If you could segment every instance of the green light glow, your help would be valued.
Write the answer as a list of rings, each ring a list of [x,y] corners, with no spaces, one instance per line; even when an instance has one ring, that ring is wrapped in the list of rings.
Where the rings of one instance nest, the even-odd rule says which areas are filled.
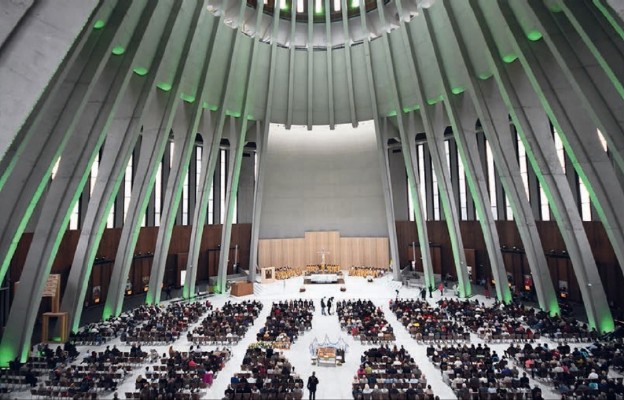
[[[443,100],[443,96],[439,96],[439,97],[427,100],[427,104],[432,105],[433,105]]]
[[[493,76],[491,72],[484,72],[480,74],[479,73],[478,78],[481,80],[486,80]]]
[[[511,63],[515,61],[518,57],[516,54],[510,53],[505,55],[502,58],[505,63]]]
[[[214,111],[218,110],[218,106],[216,105],[211,105],[206,102],[203,102],[202,106],[204,109],[208,109],[212,111]]]
[[[421,107],[417,104],[411,107],[404,107],[403,110],[404,113],[408,113],[412,111],[419,110],[420,108]]]
[[[43,192],[48,186],[49,182],[48,178],[51,174],[51,172],[59,157],[58,151],[57,154],[53,159],[48,169],[43,176],[45,177],[39,184],[27,208],[24,213],[24,215],[17,228],[14,237],[11,241],[5,257],[0,266],[0,281],[3,281],[14,253],[19,243],[21,236],[24,231],[35,208]],[[14,164],[13,162],[11,169],[13,168]]]
[[[125,48],[121,46],[116,46],[112,49],[112,53],[115,55],[120,55],[124,54],[125,50]]]
[[[603,5],[601,0],[594,0],[593,3],[599,10],[612,26],[624,40],[624,30],[619,24],[617,19],[612,16],[608,9]]]
[[[99,19],[100,20],[96,20],[93,26],[93,28],[97,30],[101,29],[105,26],[105,22],[104,21]]]
[[[157,84],[157,87],[162,90],[167,92],[171,90],[172,86],[170,83],[165,82],[161,82]]]
[[[254,120],[254,119],[253,115],[249,114],[247,116],[247,120]]]
[[[241,112],[239,111],[233,111],[227,110],[226,113],[227,116],[235,117],[239,117],[241,116]]]
[[[397,114],[396,110],[392,110],[394,111],[390,111],[387,115],[387,117],[392,117],[397,115]]]
[[[188,103],[192,103],[195,101],[195,97],[194,96],[182,93],[181,94],[180,96],[182,100]]]
[[[140,76],[145,76],[148,72],[147,68],[143,67],[135,67],[133,70],[133,72]]]
[[[455,87],[451,89],[451,92],[456,95],[461,93],[465,91],[465,88],[461,87]]]
[[[528,39],[532,41],[537,41],[541,39],[542,38],[542,34],[540,31],[536,30],[531,30],[527,35]]]

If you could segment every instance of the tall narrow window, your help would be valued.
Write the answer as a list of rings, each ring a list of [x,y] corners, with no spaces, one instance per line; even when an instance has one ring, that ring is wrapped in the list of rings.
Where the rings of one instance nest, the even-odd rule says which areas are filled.
[[[591,221],[591,204],[589,192],[586,187],[583,181],[579,178],[579,190],[581,206],[581,214],[582,220],[587,221]]]
[[[495,219],[498,219],[497,210],[496,182],[495,178],[496,174],[493,157],[492,155],[490,146],[488,141],[486,139],[486,155],[487,165],[488,183],[491,211]]]
[[[238,223],[238,221],[237,214],[238,216],[237,207],[237,199],[234,199],[233,209],[232,224],[234,224]]]
[[[132,187],[132,182],[133,160],[134,156],[132,154],[125,170],[124,181],[124,211],[123,209],[124,220],[125,222],[128,211],[131,197]]]
[[[99,168],[99,161],[100,163],[99,156],[98,156],[97,155],[93,162],[91,169],[90,176],[90,195],[92,195],[97,179]]]
[[[318,14],[322,13],[323,9],[323,0],[315,0],[315,13],[319,13]],[[310,1],[312,0],[307,0]]]
[[[555,147],[557,155],[557,156],[564,173],[566,173],[565,154],[565,150],[563,144],[557,131],[553,126],[554,138]]]
[[[458,172],[459,184],[460,206],[460,220],[467,220],[467,202],[466,195],[467,197],[466,186],[466,181],[465,172],[462,160],[458,153]]]
[[[53,167],[51,173],[51,179],[53,180],[57,174],[60,163],[61,157],[59,157]]]
[[[549,206],[548,199],[544,190],[540,182],[540,192],[541,218],[544,222],[550,220],[550,211]]]
[[[170,169],[172,165],[175,152],[175,145],[174,141],[171,141],[169,144],[170,148],[169,163],[169,167]]]
[[[162,160],[159,164],[158,169],[156,174],[154,190],[155,198],[155,226],[160,226],[161,215],[161,211],[162,205],[161,207],[162,195],[162,171],[163,163]]]
[[[211,185],[208,203],[208,211],[207,224],[214,224],[214,181],[213,179],[213,184]]]
[[[304,0],[297,0],[297,12],[299,13],[303,13],[304,11]]]
[[[79,219],[79,205],[80,201],[78,199],[75,204],[74,209],[73,209],[70,217],[69,228],[70,230],[74,230],[78,229]]]
[[[530,195],[529,193],[528,172],[528,167],[526,154],[526,150],[521,139],[519,134],[517,138],[518,154],[518,160],[520,172],[522,180],[527,198],[528,200]]]
[[[195,149],[197,150],[196,155],[196,198],[199,199],[199,195],[201,188],[200,189],[201,171],[202,162],[203,150],[203,146],[199,146]]]
[[[433,193],[433,204],[434,220],[440,220],[439,195],[438,181],[437,176],[437,172],[432,164],[432,179],[433,185],[432,183]]]
[[[598,129],[597,128],[597,133],[602,146],[605,152],[609,151],[608,150],[608,147],[607,142],[604,136],[600,130]]]
[[[337,11],[341,11],[341,0],[334,0],[334,10]],[[318,0],[316,1],[320,1],[322,0]]]
[[[220,176],[220,223],[224,223],[225,209],[226,190],[227,164],[226,162],[227,154],[226,150],[221,150]]]
[[[415,216],[414,199],[412,195],[409,179],[407,181],[408,205],[408,217],[409,221],[413,221],[415,220]]]
[[[424,144],[419,144],[417,148],[418,156],[418,170],[420,185],[420,194],[421,206],[423,210],[427,210],[427,201],[425,179],[425,169],[424,148]]]
[[[187,169],[184,180],[182,194],[182,225],[188,225],[189,200],[189,189],[190,177],[189,170]]]

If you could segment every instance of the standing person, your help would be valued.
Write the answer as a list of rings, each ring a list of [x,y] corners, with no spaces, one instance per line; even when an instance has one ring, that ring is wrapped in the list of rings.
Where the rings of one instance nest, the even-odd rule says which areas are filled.
[[[331,297],[328,299],[327,306],[327,311],[328,315],[331,315],[331,309],[333,301],[333,297]]]
[[[432,285],[430,286],[429,287],[429,297],[432,298],[432,294],[434,289],[434,286]]]
[[[426,300],[426,294],[427,290],[425,286],[423,286],[420,292],[421,297],[423,301]]]
[[[309,391],[309,398],[310,400],[314,400],[316,399],[315,394],[319,381],[317,377],[315,375],[315,371],[313,371],[311,376],[308,379],[307,384],[307,388]]]
[[[325,309],[325,305],[324,296],[321,300],[321,311],[322,315],[326,315]]]
[[[441,296],[445,295],[444,294],[444,284],[441,282],[438,287],[438,288],[440,291]]]

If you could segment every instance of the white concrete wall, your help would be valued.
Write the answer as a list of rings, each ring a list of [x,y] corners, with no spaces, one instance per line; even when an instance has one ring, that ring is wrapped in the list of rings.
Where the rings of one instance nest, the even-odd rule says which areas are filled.
[[[354,129],[349,125],[340,125],[333,131],[322,125],[309,131],[304,127],[294,127],[287,131],[282,126],[272,125],[270,129],[266,157],[266,176],[260,228],[260,238],[302,237],[305,231],[316,230],[338,230],[343,236],[388,236],[381,180],[380,166],[376,152],[375,130],[372,122],[364,122]]]

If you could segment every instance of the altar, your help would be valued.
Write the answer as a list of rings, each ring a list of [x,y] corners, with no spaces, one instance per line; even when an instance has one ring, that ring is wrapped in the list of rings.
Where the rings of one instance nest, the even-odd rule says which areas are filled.
[[[338,274],[329,273],[327,274],[313,274],[309,275],[310,282],[313,283],[337,283],[338,281]]]

